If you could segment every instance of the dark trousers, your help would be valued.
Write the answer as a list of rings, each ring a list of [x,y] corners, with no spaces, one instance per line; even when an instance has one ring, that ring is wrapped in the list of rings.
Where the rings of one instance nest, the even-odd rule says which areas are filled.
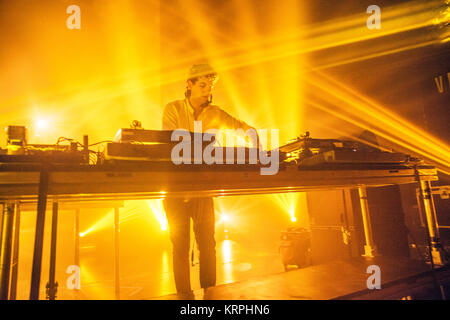
[[[170,230],[170,238],[173,245],[173,268],[176,287],[179,293],[191,292],[190,277],[189,251],[190,249],[190,220],[192,217],[195,236],[199,252],[200,274],[200,283],[202,288],[206,288],[215,285],[216,281],[216,257],[214,231],[215,233],[215,223],[214,204],[212,198],[194,198],[187,201],[176,198],[169,198],[164,200],[164,206]]]

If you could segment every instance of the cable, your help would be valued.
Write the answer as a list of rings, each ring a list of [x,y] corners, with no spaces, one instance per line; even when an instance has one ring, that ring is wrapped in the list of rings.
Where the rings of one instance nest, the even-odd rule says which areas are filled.
[[[114,141],[109,140],[106,140],[92,144],[88,145],[88,147],[94,146],[99,144],[106,143],[111,143]]]
[[[77,143],[78,146],[83,147],[85,147],[81,143],[73,139],[64,137],[59,137],[56,143],[56,145],[59,145],[59,143],[64,141],[68,141],[72,143],[73,142]]]

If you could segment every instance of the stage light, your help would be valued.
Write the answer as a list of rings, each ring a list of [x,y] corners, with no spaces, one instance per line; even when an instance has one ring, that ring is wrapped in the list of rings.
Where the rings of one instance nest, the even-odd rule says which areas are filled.
[[[297,222],[297,218],[295,214],[296,209],[298,201],[299,201],[299,193],[283,193],[281,194],[276,194],[268,195],[276,204],[280,206],[283,211],[289,214],[291,223],[292,222]]]
[[[91,232],[101,230],[107,227],[112,227],[114,224],[114,210],[109,211],[109,212],[96,222],[89,228],[85,231],[80,233],[80,237],[84,237]]]
[[[230,220],[230,216],[227,214],[221,214],[221,221],[225,222],[229,222]]]

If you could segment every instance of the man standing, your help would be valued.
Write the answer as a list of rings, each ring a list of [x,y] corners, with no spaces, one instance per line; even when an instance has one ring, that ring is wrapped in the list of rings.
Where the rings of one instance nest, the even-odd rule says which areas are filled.
[[[210,196],[206,198],[194,198],[188,199],[170,198],[164,199],[164,206],[170,230],[170,236],[173,247],[173,266],[175,282],[178,294],[183,298],[191,299],[195,298],[191,289],[190,280],[189,252],[190,246],[190,221],[192,217],[195,236],[199,251],[200,273],[200,283],[203,290],[216,284],[216,257],[214,231],[215,233],[215,216],[213,200]],[[236,119],[217,106],[212,105],[212,89],[217,79],[217,74],[209,64],[196,64],[189,70],[185,95],[185,99],[173,101],[165,106],[163,113],[162,126],[163,130],[169,130],[184,129],[194,133],[194,121],[202,121],[202,130],[225,128],[232,129],[242,129],[246,131],[253,128],[242,121]]]

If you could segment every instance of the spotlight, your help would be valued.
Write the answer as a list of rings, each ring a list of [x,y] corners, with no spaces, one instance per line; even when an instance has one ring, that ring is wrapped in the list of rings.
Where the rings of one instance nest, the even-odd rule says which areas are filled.
[[[229,215],[225,214],[222,214],[221,216],[221,220],[225,222],[228,222],[230,219]]]
[[[38,118],[37,120],[36,118],[35,124],[37,129],[39,130],[43,130],[47,129],[49,124],[47,119],[42,118]]]

